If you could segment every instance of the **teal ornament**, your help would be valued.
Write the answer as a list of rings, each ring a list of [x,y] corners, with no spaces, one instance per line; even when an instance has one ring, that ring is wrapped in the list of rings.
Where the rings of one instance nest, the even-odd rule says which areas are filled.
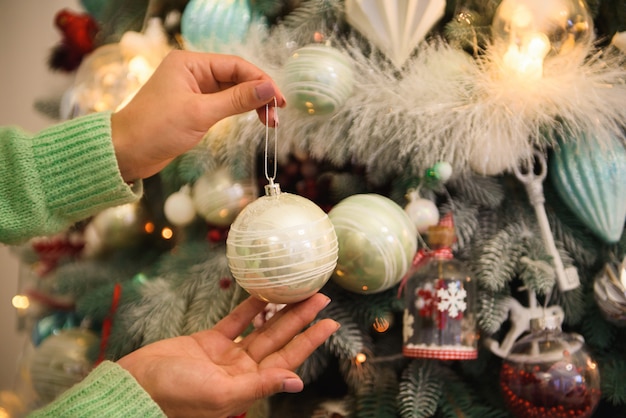
[[[284,68],[284,82],[282,88],[289,104],[310,115],[328,115],[333,113],[341,107],[352,94],[354,83],[354,74],[352,64],[348,57],[336,48],[316,44],[303,47],[295,51],[287,61]]]
[[[38,320],[33,327],[31,337],[34,346],[38,346],[48,337],[54,334],[58,334],[62,330],[75,328],[79,326],[80,320],[75,312],[55,312]]]
[[[356,194],[343,200],[333,207],[328,215],[335,228],[339,245],[337,265],[332,277],[333,282],[354,293],[367,294],[379,293],[396,285],[407,272],[417,249],[417,239],[414,224],[402,208],[389,198],[375,194]]]
[[[181,34],[185,42],[185,48],[193,51],[223,53],[230,53],[229,46],[233,44],[242,44],[246,39],[253,17],[250,5],[248,0],[191,0],[185,7],[181,16]]]
[[[86,12],[92,16],[97,20],[100,21],[104,20],[105,14],[109,5],[110,7],[110,0],[81,0],[80,2],[82,7],[84,8]]]
[[[618,138],[609,136],[600,143],[598,139],[587,134],[582,134],[575,140],[561,141],[560,145],[555,149],[550,168],[550,177],[561,198],[583,223],[600,238],[608,243],[615,243],[621,238],[626,218],[626,187],[624,187],[626,176],[626,149]]]

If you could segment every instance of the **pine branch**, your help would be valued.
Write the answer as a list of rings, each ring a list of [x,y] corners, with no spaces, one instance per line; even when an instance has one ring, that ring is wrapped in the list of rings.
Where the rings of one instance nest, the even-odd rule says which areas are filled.
[[[485,404],[475,395],[474,389],[470,383],[463,381],[457,374],[449,370],[442,372],[444,381],[443,386],[443,393],[439,400],[438,416],[447,418],[470,417],[493,418],[501,418],[508,417],[508,413]]]
[[[204,262],[189,266],[184,275],[184,279],[178,287],[177,290],[187,302],[187,309],[184,320],[183,333],[188,334],[212,327],[232,310],[247,294],[237,285],[230,272],[225,254],[215,251],[210,253]]]
[[[608,359],[600,365],[601,369],[601,389],[603,398],[608,400],[615,405],[626,405],[626,382],[624,378],[626,375],[626,361],[623,357],[609,360]]]
[[[554,301],[563,308],[565,316],[564,322],[571,325],[578,324],[584,316],[586,311],[585,306],[585,297],[584,292],[581,286],[577,288],[564,292],[560,292],[557,287],[555,290],[555,296]]]
[[[472,204],[489,208],[496,208],[500,206],[505,197],[505,191],[500,179],[493,177],[482,176],[472,174],[465,176],[460,176],[452,178],[449,185],[458,200],[465,202],[469,205]]]
[[[470,244],[473,240],[479,227],[479,221],[478,217],[479,213],[479,207],[463,200],[456,200],[456,199],[451,202],[441,205],[440,212],[444,214],[450,212],[454,213],[454,221],[457,240],[456,244],[459,252],[463,252],[464,249],[470,248]]]
[[[333,301],[322,311],[323,315],[332,318],[341,324],[341,328],[336,332],[327,340],[326,345],[331,353],[338,358],[340,371],[349,387],[353,388],[357,388],[361,381],[372,375],[372,368],[368,360],[362,363],[357,361],[357,354],[364,354],[369,358],[372,352],[370,338],[359,326],[355,321],[350,313],[343,304],[339,304]]]
[[[592,295],[588,294],[586,297],[587,308],[586,313],[582,318],[581,325],[581,332],[587,343],[589,345],[600,350],[609,350],[616,337],[615,327],[606,321],[606,320],[602,315]]]
[[[432,417],[435,413],[442,394],[442,385],[441,378],[437,372],[438,368],[434,361],[413,360],[403,372],[401,378],[398,397],[399,413],[401,418],[421,418]]]
[[[491,335],[498,331],[502,325],[508,318],[508,309],[506,306],[505,301],[508,297],[508,293],[498,293],[487,291],[482,291],[478,293],[478,302],[479,306],[478,315],[478,324],[480,329],[484,331],[486,335]]]
[[[472,270],[476,272],[475,275],[481,287],[494,292],[501,292],[512,278],[518,273],[518,263],[521,257],[525,254],[526,246],[525,241],[531,237],[530,233],[526,228],[519,224],[511,224],[501,230],[492,238],[482,245],[480,256]]]
[[[398,389],[398,381],[395,372],[387,368],[377,368],[375,372],[375,377],[364,382],[356,391],[356,411],[355,418],[396,418]]]
[[[330,353],[326,346],[321,346],[312,353],[298,368],[296,372],[301,378],[305,384],[312,382],[318,379],[320,376],[328,366],[330,362]]]
[[[134,318],[133,324],[128,330],[129,335],[139,335],[143,330],[142,344],[145,345],[156,341],[181,335],[185,310],[185,301],[171,288],[171,284],[167,281],[161,278],[156,278],[144,284],[141,289],[142,299],[126,312],[127,318]]]

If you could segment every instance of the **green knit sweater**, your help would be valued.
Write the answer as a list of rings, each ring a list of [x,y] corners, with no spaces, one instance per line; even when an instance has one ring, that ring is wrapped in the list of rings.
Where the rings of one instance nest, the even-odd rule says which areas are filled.
[[[119,172],[111,139],[110,112],[89,115],[50,127],[33,136],[15,127],[0,128],[0,242],[11,244],[18,243],[32,237],[49,235],[63,230],[78,221],[90,217],[106,208],[139,200],[142,190],[134,190],[124,182]],[[137,182],[139,189],[142,182]]]
[[[85,379],[68,390],[47,406],[30,414],[28,418],[77,418],[82,417],[87,418],[100,417],[104,418],[115,417],[124,418],[147,417],[166,417],[158,406],[127,371],[115,363],[105,361],[92,371]]]
[[[111,139],[110,113],[104,112],[82,117],[50,127],[33,136],[15,127],[0,128],[0,242],[11,244],[20,242],[32,237],[47,235],[61,231],[78,221],[96,214],[106,208],[136,201],[141,197],[141,182],[135,182],[136,188],[125,183],[119,172]],[[164,413],[128,372],[115,363],[103,362],[82,381],[67,391],[49,405],[31,414],[32,417],[163,417]]]

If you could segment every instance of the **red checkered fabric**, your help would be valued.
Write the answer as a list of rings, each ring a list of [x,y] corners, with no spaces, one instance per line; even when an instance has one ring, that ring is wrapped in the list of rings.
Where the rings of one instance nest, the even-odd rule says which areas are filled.
[[[437,349],[419,348],[415,348],[403,347],[403,355],[407,357],[424,358],[447,360],[471,360],[476,359],[478,354],[476,349],[472,350],[464,349],[463,350],[438,348]]]

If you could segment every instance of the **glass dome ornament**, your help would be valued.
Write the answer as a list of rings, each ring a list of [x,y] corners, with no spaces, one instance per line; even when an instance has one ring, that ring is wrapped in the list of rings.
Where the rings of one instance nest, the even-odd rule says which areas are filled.
[[[558,315],[532,319],[530,325],[531,333],[516,342],[503,362],[500,377],[500,382],[506,404],[515,417],[574,418],[588,418],[592,415],[601,397],[599,369],[597,364],[590,356],[580,335],[561,332],[562,317]]]
[[[451,247],[456,238],[450,215],[446,215],[439,225],[431,226],[428,230],[428,238],[429,250],[420,250],[414,259],[412,272],[407,277],[403,286],[405,302],[403,337],[403,353],[406,357],[448,360],[469,360],[477,358],[477,349],[478,337],[476,321],[476,282],[470,277],[462,263],[454,258]]]
[[[545,59],[558,56],[563,57],[590,45],[593,38],[593,21],[586,5],[583,0],[503,0],[496,10],[492,24],[493,47],[496,51],[495,55],[502,59],[502,67],[509,74],[515,74],[524,78],[533,79],[541,78],[543,74],[543,64]]]

